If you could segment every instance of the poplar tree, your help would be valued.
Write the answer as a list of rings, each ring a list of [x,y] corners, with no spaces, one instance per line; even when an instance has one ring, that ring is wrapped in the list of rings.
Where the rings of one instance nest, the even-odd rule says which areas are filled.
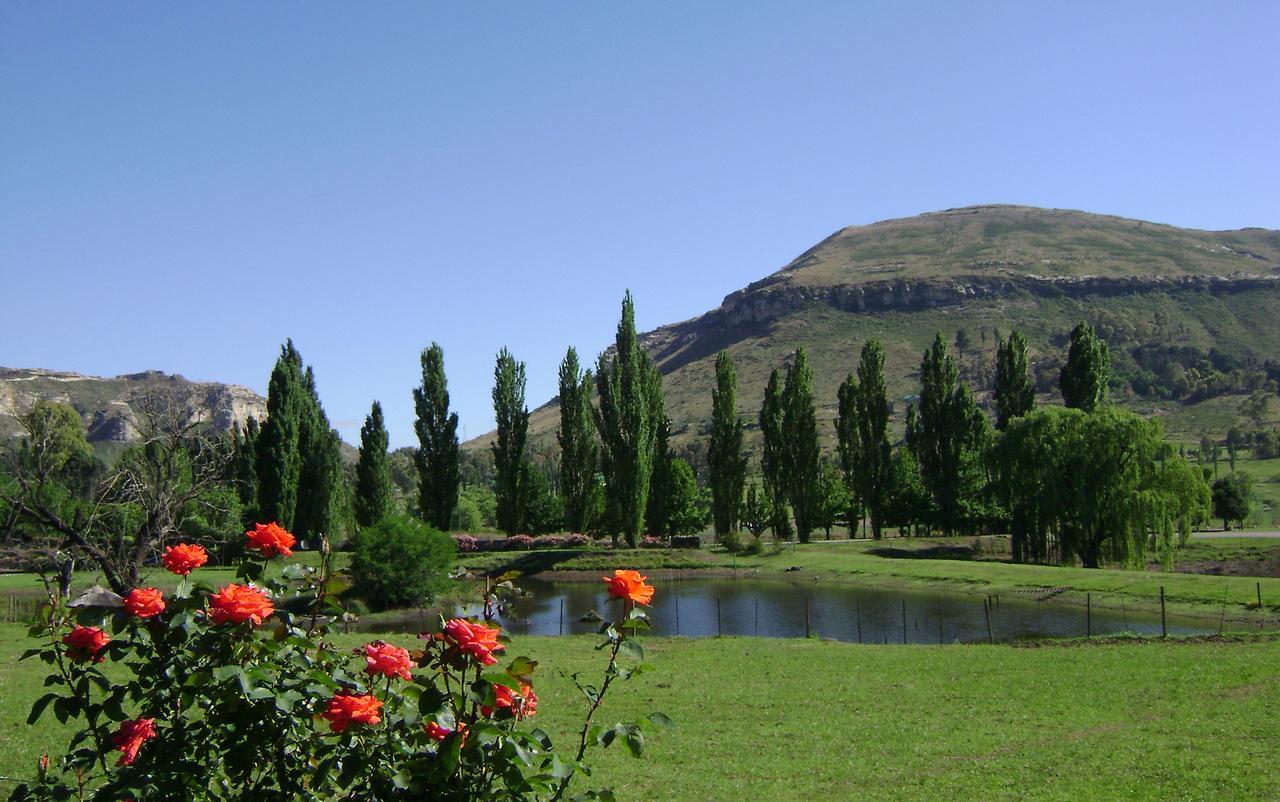
[[[645,531],[660,538],[670,529],[670,519],[673,512],[672,495],[674,487],[673,459],[669,443],[671,422],[665,413],[665,401],[657,371],[650,367],[646,374],[646,391],[651,419],[654,423],[655,431],[651,478],[645,514]]]
[[[884,374],[884,352],[880,343],[873,339],[864,344],[858,369],[858,383],[855,395],[856,401],[858,438],[857,481],[858,494],[867,510],[874,539],[881,539],[889,499],[891,479],[891,455],[888,437],[888,405]]]
[[[924,353],[920,371],[922,384],[918,412],[908,436],[918,464],[922,480],[935,502],[939,518],[938,525],[947,534],[953,534],[962,527],[964,502],[977,495],[976,481],[988,425],[967,387],[956,383],[958,374],[954,358],[948,353],[946,342],[939,332],[930,350]]]
[[[835,422],[837,441],[837,449],[842,477],[847,490],[850,503],[847,517],[849,521],[851,537],[855,534],[861,514],[861,500],[859,488],[858,473],[860,466],[860,440],[858,426],[858,384],[856,378],[851,372],[839,386],[837,396],[837,418]]]
[[[788,497],[795,517],[798,540],[802,543],[808,543],[818,514],[819,494],[818,481],[820,469],[815,409],[812,388],[812,373],[809,367],[805,350],[799,347],[788,370],[783,395],[784,466]]]
[[[1081,409],[1087,413],[1092,412],[1105,401],[1110,371],[1110,356],[1106,343],[1097,336],[1093,328],[1085,323],[1079,323],[1071,333],[1067,360],[1061,371],[1058,379],[1066,407]]]
[[[391,512],[393,494],[388,454],[389,437],[385,427],[382,407],[378,401],[374,401],[361,429],[361,443],[355,470],[356,475],[353,505],[356,523],[362,527],[374,526]]]
[[[595,485],[597,451],[594,436],[593,416],[590,398],[592,379],[591,371],[581,372],[576,350],[570,346],[559,370],[560,430],[557,437],[561,452],[560,477],[561,496],[563,501],[565,527],[572,532],[584,532],[591,526],[590,516]]]
[[[790,519],[786,507],[787,485],[783,395],[779,372],[775,369],[771,374],[766,387],[759,418],[763,439],[761,466],[765,499],[764,503],[768,511],[769,524],[775,540],[788,540],[791,535]]]
[[[998,340],[994,392],[994,400],[996,416],[996,428],[1001,431],[1005,430],[1012,419],[1023,416],[1030,412],[1034,405],[1035,388],[1029,372],[1026,340],[1017,330],[1013,330],[1007,340]]]
[[[459,447],[457,435],[458,415],[449,412],[449,396],[441,347],[435,342],[421,353],[422,385],[413,391],[416,414],[415,428],[420,444],[414,456],[418,472],[420,516],[430,525],[442,531],[448,531],[458,498],[459,476]]]
[[[267,415],[256,443],[258,510],[264,521],[273,521],[288,529],[293,529],[302,459],[299,452],[300,421],[302,402],[302,360],[290,338],[282,348],[269,380],[266,409]]]
[[[319,399],[313,369],[308,367],[304,371],[298,446],[301,458],[297,505],[294,517],[294,532],[300,539],[333,533],[340,518],[344,501],[343,471],[340,436],[331,427]]]
[[[624,298],[612,356],[601,354],[597,365],[596,379],[599,407],[596,413],[597,429],[600,435],[602,464],[606,487],[606,503],[609,529],[616,544],[619,535],[624,536],[629,546],[635,547],[643,527],[652,475],[658,425],[651,407],[654,397],[655,371],[648,357],[638,344],[634,319],[634,303],[628,290]]]
[[[736,409],[736,369],[731,355],[725,350],[717,355],[715,364],[716,384],[712,394],[712,418],[708,462],[714,527],[718,537],[735,530],[739,522],[746,471],[746,457],[742,450],[743,426]]]
[[[494,374],[495,382],[492,393],[496,422],[496,438],[491,447],[494,461],[497,527],[509,535],[520,531],[525,524],[525,484],[527,475],[525,451],[529,413],[525,403],[526,372],[524,363],[517,361],[505,346],[497,356]]]

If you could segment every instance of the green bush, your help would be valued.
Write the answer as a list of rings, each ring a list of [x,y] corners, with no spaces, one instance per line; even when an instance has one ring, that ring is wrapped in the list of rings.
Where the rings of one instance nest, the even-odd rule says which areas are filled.
[[[414,518],[391,516],[371,527],[360,530],[354,539],[351,571],[356,593],[375,609],[403,607],[421,607],[431,602],[443,587],[455,553],[455,545],[451,537],[430,527]]]

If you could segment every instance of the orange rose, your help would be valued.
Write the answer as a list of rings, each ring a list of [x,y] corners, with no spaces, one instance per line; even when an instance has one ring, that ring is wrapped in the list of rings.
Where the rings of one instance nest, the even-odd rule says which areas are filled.
[[[406,680],[412,680],[411,670],[412,664],[408,650],[380,641],[364,645],[363,650],[367,663],[365,672],[371,675],[379,675],[387,677],[398,676]]]
[[[250,586],[230,584],[210,596],[210,615],[214,624],[221,624],[229,622],[237,624],[248,622],[258,626],[275,612],[272,601],[266,593]]]
[[[603,581],[607,584],[610,595],[641,605],[650,605],[654,592],[654,587],[645,584],[646,577],[640,575],[638,571],[630,570],[615,570],[612,577],[604,576]]]
[[[157,615],[165,609],[166,605],[161,591],[154,588],[134,588],[123,598],[123,606],[125,610],[139,618],[146,619]]]
[[[425,725],[426,734],[433,739],[437,741],[442,741],[456,730],[442,726],[433,720]],[[466,724],[458,724],[456,731],[462,733],[464,745],[466,740],[467,728]]]
[[[120,728],[111,738],[112,746],[123,753],[117,765],[129,766],[134,762],[140,748],[146,740],[156,737],[155,719],[143,717],[133,721],[125,721],[121,723]]]
[[[498,661],[492,654],[504,651],[505,647],[498,642],[499,629],[490,627],[486,624],[469,622],[464,619],[453,619],[445,625],[442,637],[452,644],[451,652],[467,656],[484,665],[492,665]]]
[[[495,702],[493,706],[481,706],[481,714],[487,717],[491,717],[495,711],[509,710],[518,721],[535,713],[538,699],[531,686],[527,683],[521,682],[519,695],[510,688],[499,684],[494,684]]]
[[[322,715],[329,721],[331,730],[335,732],[343,732],[353,723],[369,725],[375,725],[381,722],[380,709],[383,703],[376,696],[370,695],[339,694],[332,697]]]
[[[61,640],[68,648],[68,656],[75,662],[82,662],[91,661],[97,663],[103,662],[105,658],[100,653],[111,640],[110,636],[98,627],[77,626]]]
[[[248,542],[248,548],[256,550],[265,558],[270,558],[276,556],[289,557],[293,553],[291,549],[297,542],[295,537],[275,522],[265,524],[256,524],[254,529],[245,532]]]
[[[208,561],[208,555],[205,549],[201,546],[193,544],[178,544],[166,548],[162,557],[162,563],[172,573],[183,576],[190,574],[193,570],[202,566]]]

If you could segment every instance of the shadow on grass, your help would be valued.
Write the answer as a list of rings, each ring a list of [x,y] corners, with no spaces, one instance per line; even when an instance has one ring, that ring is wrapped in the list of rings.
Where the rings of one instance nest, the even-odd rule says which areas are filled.
[[[866,550],[868,554],[881,557],[903,559],[963,560],[976,560],[979,556],[977,552],[972,546],[946,545],[939,545],[916,549],[889,547],[880,547]]]

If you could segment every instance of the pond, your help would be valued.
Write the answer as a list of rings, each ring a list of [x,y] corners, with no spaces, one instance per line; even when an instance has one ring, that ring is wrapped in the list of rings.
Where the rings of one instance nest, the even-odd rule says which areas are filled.
[[[986,599],[981,596],[863,588],[850,585],[768,579],[697,579],[652,581],[657,591],[650,612],[653,634],[699,637],[719,635],[779,637],[817,636],[850,642],[881,643],[922,643],[979,642],[988,641]],[[1023,596],[992,598],[989,610],[990,636],[994,641],[1085,636],[1087,627],[1095,636],[1128,632],[1149,635],[1161,633],[1159,613],[1093,608],[1090,616],[1085,607],[1052,598],[1041,601]],[[499,619],[505,628],[516,634],[548,635],[594,633],[599,624],[583,618],[594,611],[607,618],[618,614],[618,603],[610,601],[602,582],[554,581],[526,578],[517,582],[522,595],[505,609]],[[418,631],[431,625],[431,615],[415,613],[402,616],[381,616],[361,624],[370,631]],[[1169,635],[1216,634],[1217,622],[1168,616]],[[465,609],[459,614],[477,614],[477,609]]]

